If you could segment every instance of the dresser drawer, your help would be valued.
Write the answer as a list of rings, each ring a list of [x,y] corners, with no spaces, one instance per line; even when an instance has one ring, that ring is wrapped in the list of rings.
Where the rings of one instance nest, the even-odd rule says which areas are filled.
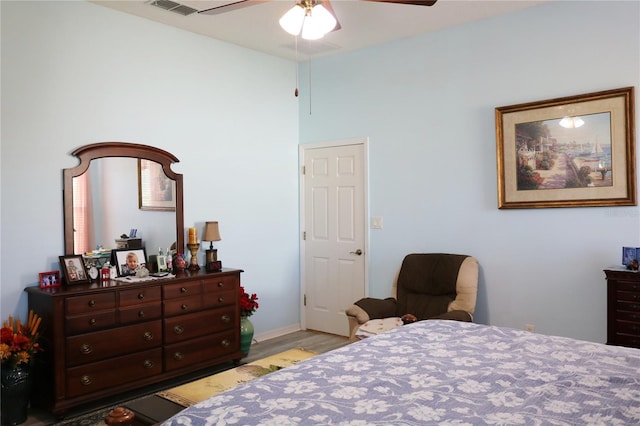
[[[161,300],[161,286],[153,286],[151,287],[147,287],[128,290],[121,290],[119,293],[119,306],[122,307],[157,301]]]
[[[116,325],[116,313],[114,309],[109,311],[104,311],[73,317],[66,317],[65,322],[65,326],[67,334],[72,335],[90,332],[112,327]]]
[[[215,292],[233,290],[238,291],[239,287],[239,280],[237,276],[231,275],[222,276],[213,278],[207,278],[204,282],[204,293]]]
[[[164,304],[164,316],[172,316],[194,312],[202,309],[203,304],[201,295],[196,296],[186,297],[175,299],[165,300],[163,304]]]
[[[618,300],[615,304],[616,311],[618,312],[623,311],[636,312],[640,312],[640,301],[636,302],[628,301],[622,301]]]
[[[233,305],[237,302],[239,293],[236,289],[232,291],[216,292],[205,292],[203,298],[203,302],[205,307],[215,307],[229,305]]]
[[[144,323],[95,332],[66,338],[66,344],[67,366],[73,366],[96,361],[120,355],[127,354],[160,346],[162,342],[162,322],[158,320]]]
[[[159,301],[155,303],[136,305],[136,306],[119,309],[120,324],[130,324],[138,322],[147,321],[161,318],[162,312],[162,306]]]
[[[616,321],[616,333],[626,334],[640,336],[640,322],[622,321]]]
[[[168,284],[163,286],[163,295],[165,300],[169,299],[173,299],[197,295],[201,295],[201,280],[197,280],[193,282],[182,283],[176,284]]]
[[[75,296],[66,298],[65,311],[66,315],[77,315],[101,310],[114,309],[116,305],[116,300],[115,291],[110,291],[112,292],[99,293],[83,296]]]
[[[617,300],[620,301],[626,301],[639,302],[640,304],[640,292],[636,292],[622,291],[618,290],[616,293]]]
[[[615,345],[631,347],[636,348],[640,348],[640,336],[636,335],[631,335],[619,333],[615,333]]]
[[[189,367],[195,364],[205,362],[209,363],[214,359],[229,354],[238,350],[238,344],[235,331],[227,332],[201,338],[194,339],[186,342],[168,346],[165,348],[164,361],[166,371],[174,370]]]
[[[640,283],[633,282],[627,281],[618,281],[616,285],[616,289],[619,291],[623,291],[640,292]]]
[[[160,374],[162,370],[162,348],[150,350],[77,367],[67,369],[65,373],[65,380],[67,397],[75,397],[84,395],[104,389],[109,389],[115,386],[131,382],[140,379]]]
[[[640,311],[627,311],[621,310],[616,313],[617,320],[621,320],[626,321],[636,322],[640,323]]]
[[[235,325],[235,307],[232,306],[227,308],[223,308],[165,319],[164,324],[164,343],[167,344],[175,343],[196,337],[213,334],[214,333],[227,330]]]

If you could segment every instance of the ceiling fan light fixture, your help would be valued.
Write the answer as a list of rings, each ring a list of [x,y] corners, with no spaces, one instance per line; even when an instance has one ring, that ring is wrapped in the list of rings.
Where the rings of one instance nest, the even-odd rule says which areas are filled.
[[[305,10],[300,4],[296,4],[295,6],[288,11],[280,18],[279,23],[282,28],[288,33],[296,36],[300,34],[305,18]]]
[[[311,1],[306,3],[299,3],[282,16],[279,22],[282,28],[289,33],[296,36],[301,34],[303,39],[312,40],[316,40],[321,38],[327,33],[333,30],[337,23],[336,19],[325,7],[320,4],[313,4]]]

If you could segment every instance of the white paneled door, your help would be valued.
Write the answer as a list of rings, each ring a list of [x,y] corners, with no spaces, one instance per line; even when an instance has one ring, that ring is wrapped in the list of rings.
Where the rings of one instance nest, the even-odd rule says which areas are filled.
[[[341,335],[348,335],[348,322],[344,311],[365,294],[366,236],[366,180],[365,142],[332,146],[302,148],[304,169],[302,191],[303,241],[303,279],[305,322],[306,328]]]

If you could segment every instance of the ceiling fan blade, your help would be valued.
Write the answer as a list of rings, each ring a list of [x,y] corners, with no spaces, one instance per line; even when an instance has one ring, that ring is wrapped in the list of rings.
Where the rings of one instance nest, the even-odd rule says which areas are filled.
[[[329,0],[319,0],[318,3],[322,5],[330,13],[331,13],[336,20],[336,25],[332,31],[336,31],[342,28],[339,22],[336,14]]]
[[[271,1],[272,0],[239,0],[232,3],[211,8],[203,10],[198,12],[200,14],[211,15],[215,15],[235,10],[254,5]]]
[[[403,4],[412,5],[427,6],[431,6],[435,4],[437,0],[428,0],[424,1],[416,0],[363,0],[361,1],[377,2],[388,3]]]

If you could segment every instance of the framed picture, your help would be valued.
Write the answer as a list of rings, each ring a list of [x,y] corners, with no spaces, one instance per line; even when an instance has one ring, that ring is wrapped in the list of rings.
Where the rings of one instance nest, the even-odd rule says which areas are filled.
[[[135,249],[117,249],[113,251],[118,276],[130,276],[135,275],[136,268],[141,267],[146,267],[146,253],[144,248],[137,248]]]
[[[634,87],[617,89],[549,100],[495,108],[497,149],[498,205],[499,209],[604,206],[637,206],[635,163]]]
[[[88,275],[82,255],[69,255],[67,256],[59,256],[60,263],[67,285],[83,284],[87,284],[91,281]]]
[[[48,288],[52,288],[61,286],[60,277],[60,272],[56,270],[54,271],[43,272],[39,273],[39,285],[41,289]]]
[[[639,260],[638,254],[639,256],[640,254],[640,248],[634,247],[623,247],[622,250],[622,265],[626,266],[630,266],[634,260]]]
[[[161,164],[150,160],[138,159],[138,184],[139,210],[175,211],[176,207],[176,185],[175,181],[166,176]]]

